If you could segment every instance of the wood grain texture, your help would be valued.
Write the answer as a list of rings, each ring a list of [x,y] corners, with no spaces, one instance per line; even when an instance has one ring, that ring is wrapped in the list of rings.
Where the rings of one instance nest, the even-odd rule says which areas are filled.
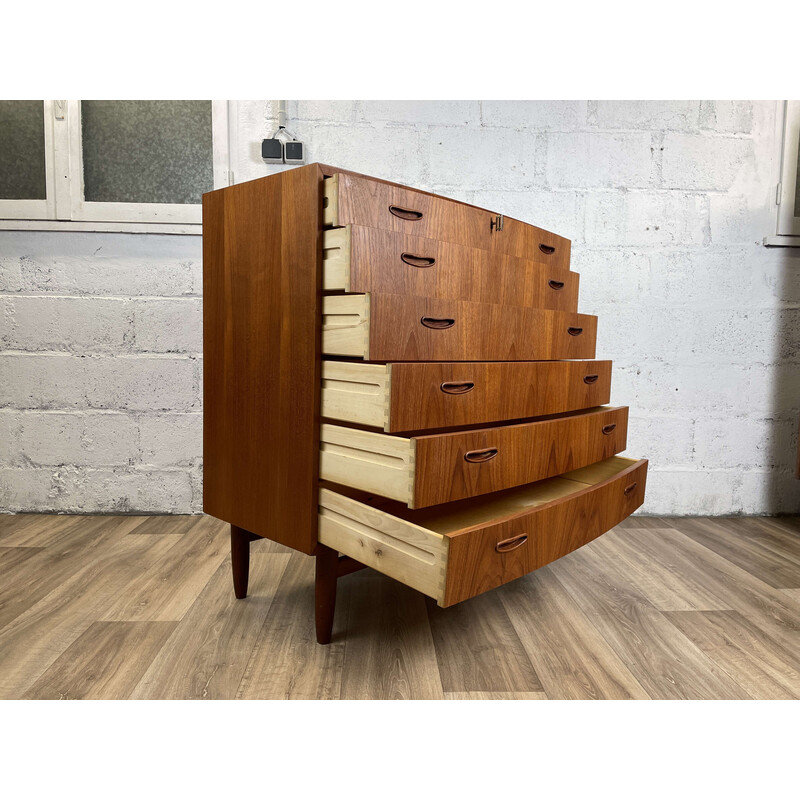
[[[641,505],[644,497],[647,461],[640,461],[608,480],[506,519],[448,536],[450,543],[444,606],[448,606],[506,583],[558,559],[591,541],[607,531]],[[505,553],[496,552],[497,543],[523,534],[528,537],[522,546]],[[634,484],[635,488],[626,496],[625,489]]]
[[[442,685],[424,597],[410,588],[380,574],[365,569],[340,581],[339,597],[348,607],[341,699],[443,699]]]
[[[543,308],[572,312],[577,312],[579,277],[577,273],[545,263],[537,263],[540,259],[528,260],[453,243],[354,225],[324,232],[324,265],[326,289],[350,292],[375,292]],[[341,230],[348,234],[342,242]],[[347,261],[340,265],[340,257]]]
[[[374,293],[367,295],[327,296],[325,300],[325,322],[322,351],[327,355],[359,356],[372,361],[480,361],[594,359],[597,318],[590,315],[508,306]],[[356,298],[368,297],[368,317],[365,311],[356,318],[350,309]],[[348,324],[335,327],[331,321],[335,316]],[[366,330],[368,341],[362,346],[361,333]],[[340,345],[331,338],[334,332],[343,340]],[[439,321],[450,327],[429,327]],[[345,343],[343,334],[349,334]]]
[[[314,605],[314,560],[295,553],[290,558],[263,625],[255,638],[255,643],[236,696],[240,699],[287,699],[326,700],[340,698],[344,657],[344,644],[341,635],[347,615],[347,598],[340,589],[334,621],[334,637],[331,644],[322,647],[316,643]],[[340,580],[340,587],[346,585],[350,577]],[[258,584],[253,580],[253,592],[258,591]]]
[[[770,536],[769,527],[756,521],[752,523],[747,522],[734,526],[735,534],[731,535],[730,529],[714,520],[691,520],[682,529],[684,533],[695,541],[731,561],[774,588],[800,588],[800,560],[792,553],[786,553],[790,548],[783,546],[779,537]]]
[[[44,544],[33,557],[26,559],[4,574],[0,587],[0,628],[6,626],[14,619],[33,607],[55,589],[85,569],[86,565],[102,557],[106,552],[138,526],[139,520],[133,517],[95,517],[77,516],[72,518],[74,524],[65,528],[72,533],[67,539],[53,537],[54,526],[44,523],[41,541],[36,536],[36,527],[30,528],[26,536],[32,537],[29,541],[40,541]]]
[[[700,611],[696,612],[672,612],[665,615],[669,621],[752,696],[764,699],[800,699],[800,651],[788,649],[784,644],[766,634],[758,625],[751,622],[736,611]]]
[[[614,564],[587,557],[580,551],[550,566],[551,572],[570,594],[652,699],[750,699],[749,693],[677,630],[668,619],[631,586],[617,582],[620,574]]]
[[[593,625],[589,618],[559,582],[553,578],[546,567],[522,579],[511,582],[498,594],[549,699],[647,699],[647,693],[622,660]]]
[[[603,405],[610,400],[611,361],[523,361],[487,363],[391,363],[390,368],[390,399],[387,431],[396,432],[419,430],[427,428],[460,427],[494,421],[507,421],[573,411]],[[473,388],[462,394],[449,394],[441,390],[442,383],[473,383]]]
[[[578,413],[557,419],[476,430],[414,437],[415,451],[413,492],[410,506],[418,508],[481,495],[548,478],[606,459],[626,448],[628,409],[623,407]],[[467,461],[468,454],[497,452],[489,461]]]
[[[760,699],[800,696],[800,589],[776,589],[733,562],[682,533],[688,519],[636,517],[565,558],[462,605],[442,610],[405,588],[367,570],[342,577],[332,645],[321,647],[314,642],[313,591],[314,560],[264,539],[254,542],[250,598],[234,602],[225,561],[203,587],[191,581],[174,591],[186,594],[189,610],[179,622],[155,623],[175,628],[156,653],[153,622],[116,623],[107,648],[87,646],[103,627],[97,623],[115,596],[132,595],[151,577],[150,569],[193,529],[195,517],[161,517],[147,535],[121,533],[126,517],[75,517],[78,532],[95,523],[106,528],[80,537],[80,569],[60,571],[57,553],[70,557],[63,544],[48,544],[53,530],[43,519],[41,544],[35,538],[36,518],[16,520],[12,529],[28,531],[27,559],[9,552],[0,585],[48,586],[47,595],[0,630],[0,696],[19,699],[56,664],[76,680],[68,689],[89,688],[92,697],[207,698],[340,698],[345,684],[348,696],[468,699],[621,698],[625,697],[726,698],[745,695]],[[797,518],[717,519],[735,547],[755,530],[753,539],[783,552],[786,566],[795,564],[800,554]],[[517,650],[506,654],[497,644],[505,640],[509,619],[542,686],[542,692],[518,691]],[[495,691],[442,691],[442,683],[469,685],[482,681],[488,664],[497,664]],[[431,625],[450,625],[448,634],[463,630],[467,650],[458,641],[437,639],[425,629]],[[365,627],[361,609],[348,613],[353,595],[374,617]],[[711,599],[716,610],[673,610]],[[138,672],[153,658],[134,690],[130,690],[129,669]],[[149,629],[142,648],[132,644]],[[33,561],[39,562],[35,573],[26,572]],[[372,575],[374,582],[350,583]],[[459,612],[452,626],[446,615]],[[354,631],[361,641],[349,646]],[[653,583],[642,579],[650,571]]]
[[[23,695],[23,699],[100,699],[110,696],[127,698],[155,656],[172,633],[177,623],[171,622],[94,622],[63,653]]]
[[[448,242],[531,260],[543,261],[555,267],[568,269],[570,261],[570,240],[542,229],[505,216],[503,231],[493,231],[491,225],[498,213],[483,209],[436,195],[330,167],[323,166],[321,171],[339,175],[336,190],[336,212],[332,219],[333,226],[353,224]],[[420,217],[415,220],[405,219],[390,211],[390,207],[411,212]]]
[[[462,701],[483,700],[494,701],[501,700],[505,701],[512,700],[544,700],[548,699],[544,692],[445,692],[443,699],[453,701]]]
[[[439,609],[432,600],[428,601],[428,614],[437,656],[442,685],[445,692],[542,692],[541,683],[521,642],[506,614],[499,596],[495,594],[486,594],[468,601],[452,609]]]
[[[316,507],[320,377],[319,372],[321,268],[321,174],[315,164],[205,194],[203,200],[204,335],[204,511],[225,521],[305,552],[312,553],[316,544]]]
[[[0,698],[20,697],[87,628],[98,620],[113,599],[131,592],[130,588],[151,566],[165,555],[182,537],[141,536],[129,535],[111,537],[105,547],[82,551],[82,567],[68,577],[61,575],[58,581],[47,581],[48,593],[0,629]],[[42,578],[53,578],[45,573]]]
[[[108,621],[167,621],[180,620],[188,610],[194,597],[205,585],[229,554],[229,530],[227,525],[210,516],[198,516],[183,536],[165,556],[154,564],[134,591],[119,596],[107,609],[102,618]]]
[[[251,554],[251,576],[253,591],[247,599],[238,602],[233,596],[230,585],[229,563],[222,563],[208,582],[200,591],[180,624],[151,662],[131,692],[131,699],[230,699],[235,697],[254,649],[258,645],[261,629],[267,616],[290,558],[289,554],[271,554],[256,552]]]

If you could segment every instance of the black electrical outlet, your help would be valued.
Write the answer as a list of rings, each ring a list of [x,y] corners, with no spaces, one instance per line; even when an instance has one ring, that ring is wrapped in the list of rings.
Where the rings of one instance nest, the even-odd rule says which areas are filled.
[[[285,142],[285,158],[286,162],[299,162],[304,160],[304,147],[302,142],[294,141]]]
[[[263,139],[261,153],[263,159],[271,161],[283,162],[283,142],[278,139]]]

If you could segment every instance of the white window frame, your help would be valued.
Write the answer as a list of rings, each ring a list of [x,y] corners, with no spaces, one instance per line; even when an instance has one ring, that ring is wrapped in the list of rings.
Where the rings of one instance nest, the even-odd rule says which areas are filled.
[[[80,101],[44,101],[45,123],[45,153],[47,200],[0,200],[0,230],[66,230],[174,233],[199,235],[202,231],[202,205],[198,204],[87,202],[84,197],[83,161]],[[212,101],[212,137],[213,189],[221,188],[234,182],[230,165],[232,122],[236,116],[232,101]]]
[[[782,139],[780,169],[776,191],[776,224],[775,235],[765,237],[764,244],[774,246],[789,246],[800,247],[800,216],[795,216],[794,209],[797,186],[798,154],[798,144],[800,140],[800,101],[784,101],[781,103],[783,114],[778,113],[778,119],[782,121]]]

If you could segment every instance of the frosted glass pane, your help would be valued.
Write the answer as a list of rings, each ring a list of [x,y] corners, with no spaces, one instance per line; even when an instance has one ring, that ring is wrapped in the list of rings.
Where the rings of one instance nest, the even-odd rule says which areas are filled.
[[[44,120],[43,100],[29,101],[0,101],[0,199],[46,199]]]
[[[81,101],[84,172],[84,196],[86,201],[189,204],[200,203],[202,193],[213,189],[211,101]]]

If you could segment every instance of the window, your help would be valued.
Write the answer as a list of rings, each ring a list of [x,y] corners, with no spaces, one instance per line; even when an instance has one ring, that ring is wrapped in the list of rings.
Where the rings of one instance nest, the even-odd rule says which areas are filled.
[[[143,230],[200,233],[202,193],[230,184],[228,118],[228,102],[193,100],[172,101],[107,100],[101,101],[0,101],[0,228],[68,228],[86,230]]]
[[[789,245],[800,246],[800,101],[785,101],[784,106],[784,116],[780,181],[776,190],[777,218],[776,235],[765,238],[765,244],[776,245]]]

